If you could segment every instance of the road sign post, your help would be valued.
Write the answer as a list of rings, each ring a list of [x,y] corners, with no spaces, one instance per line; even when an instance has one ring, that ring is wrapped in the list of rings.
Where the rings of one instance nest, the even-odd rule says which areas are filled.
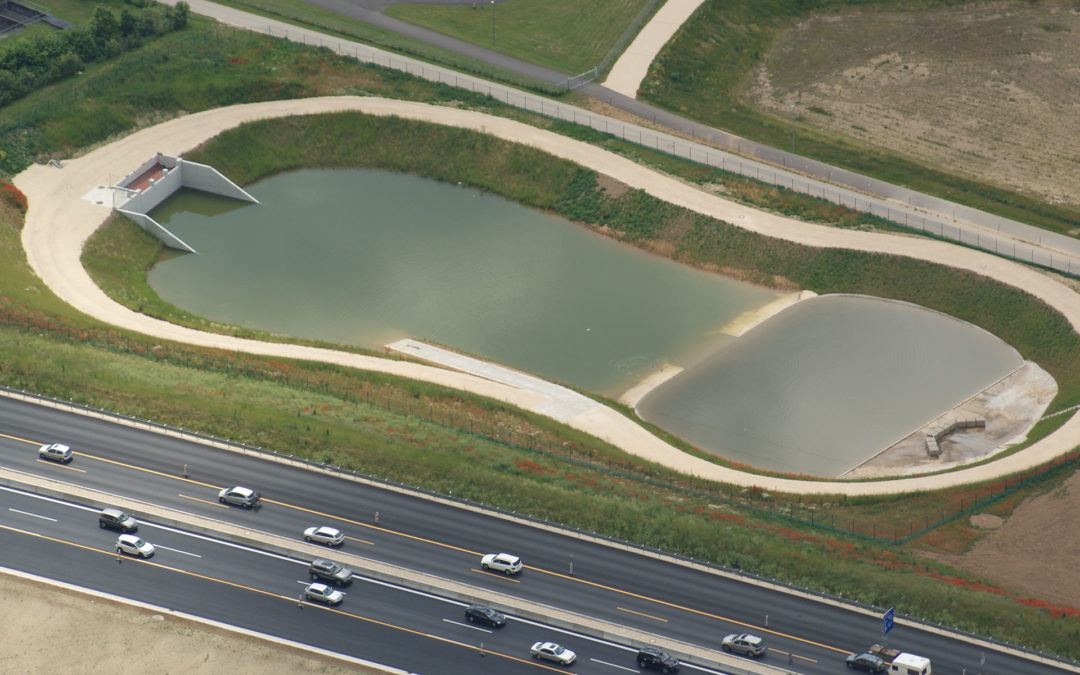
[[[894,608],[889,608],[882,616],[882,632],[883,636],[888,634],[894,626]]]

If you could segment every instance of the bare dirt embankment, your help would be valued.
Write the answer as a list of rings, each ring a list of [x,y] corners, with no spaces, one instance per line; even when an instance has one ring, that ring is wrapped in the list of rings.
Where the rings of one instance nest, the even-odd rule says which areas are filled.
[[[1054,202],[1080,206],[1080,36],[1080,9],[1074,1],[1038,0],[1031,2],[992,2],[938,10],[898,11],[852,11],[815,15],[784,35],[764,58],[744,97],[786,119],[793,103],[800,122],[887,149],[892,153]]]
[[[1076,514],[1080,512],[1080,472],[1051,492],[1030,498],[1022,503],[1004,520],[986,513],[971,517],[972,526],[984,531],[983,536],[965,553],[960,555],[932,554],[934,558],[970,572],[1027,596],[1054,603],[1076,607],[1080,606],[1080,577],[1075,572],[1076,561],[1080,558],[1080,537],[1076,536]]]

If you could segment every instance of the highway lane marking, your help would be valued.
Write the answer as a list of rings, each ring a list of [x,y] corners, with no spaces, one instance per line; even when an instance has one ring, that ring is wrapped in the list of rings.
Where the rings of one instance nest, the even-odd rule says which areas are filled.
[[[509,576],[488,571],[474,568],[470,568],[470,572],[471,571],[482,574],[486,576],[502,579],[506,581],[510,581],[516,583],[520,583],[520,580],[513,578]]]
[[[200,498],[186,495],[182,493],[178,493],[178,496],[190,500],[212,505],[217,506],[221,508],[228,509],[228,505],[222,504],[216,501],[207,500]]]
[[[352,541],[369,545],[374,546],[374,542],[369,541],[349,536],[346,536],[345,539]]]
[[[810,657],[803,656],[799,654],[792,652],[788,652],[781,650],[769,647],[767,651],[775,652],[781,654],[785,656],[789,656],[793,658],[799,659],[813,663],[818,663],[818,660]]]
[[[13,436],[6,434],[0,433],[0,437],[5,438],[16,441],[23,442],[29,444],[39,446],[43,444],[37,442],[22,438]]]
[[[198,558],[202,558],[201,554],[197,554],[179,549],[174,548],[158,544],[155,544],[155,547],[159,549],[166,550]]]
[[[610,586],[582,579],[553,571],[526,565],[526,568],[566,580],[653,603],[705,617],[785,638],[831,651],[847,655],[850,651],[730,618]],[[274,504],[287,508],[359,526],[446,549],[478,556],[482,554],[462,547],[396,531],[347,518],[274,500],[263,499],[264,502]],[[124,463],[80,453],[90,458],[135,470],[215,489],[221,489],[216,486],[187,479],[182,477]],[[193,500],[223,506],[215,502],[211,502],[181,494],[180,496]]]
[[[449,619],[444,618],[443,621],[449,623],[463,627],[491,634],[493,632],[492,630],[477,626],[467,623],[460,622],[455,620]]]
[[[612,667],[618,669],[630,672],[636,673],[641,672],[636,669],[608,662],[598,659],[594,658],[590,658],[590,661],[600,664]]]
[[[162,477],[185,482],[190,484],[213,489],[216,491],[221,491],[222,487],[194,480],[180,476],[159,471],[97,456],[84,453],[79,453],[91,459],[118,466]]]
[[[39,459],[35,460],[40,463],[65,469],[82,473],[86,473],[86,470],[71,466],[67,464],[60,464],[56,462]]]
[[[54,522],[58,522],[58,520],[54,518],[49,517],[9,507],[9,511],[32,517],[50,521]]]
[[[647,618],[652,619],[663,622],[667,622],[670,620],[656,616],[648,614],[625,608],[620,606],[616,606],[616,609],[633,614]]]

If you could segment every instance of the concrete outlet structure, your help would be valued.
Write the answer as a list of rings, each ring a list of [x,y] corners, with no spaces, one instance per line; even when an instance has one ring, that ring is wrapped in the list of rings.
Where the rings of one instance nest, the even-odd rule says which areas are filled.
[[[163,242],[166,246],[195,254],[195,250],[148,215],[151,211],[179,189],[185,187],[258,204],[256,199],[212,167],[157,153],[156,155],[113,186],[113,207]]]

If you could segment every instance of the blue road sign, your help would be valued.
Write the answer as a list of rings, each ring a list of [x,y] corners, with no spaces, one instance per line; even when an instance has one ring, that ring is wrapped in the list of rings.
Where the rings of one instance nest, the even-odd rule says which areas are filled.
[[[891,608],[882,615],[882,632],[884,636],[893,628],[894,622],[894,608]]]

